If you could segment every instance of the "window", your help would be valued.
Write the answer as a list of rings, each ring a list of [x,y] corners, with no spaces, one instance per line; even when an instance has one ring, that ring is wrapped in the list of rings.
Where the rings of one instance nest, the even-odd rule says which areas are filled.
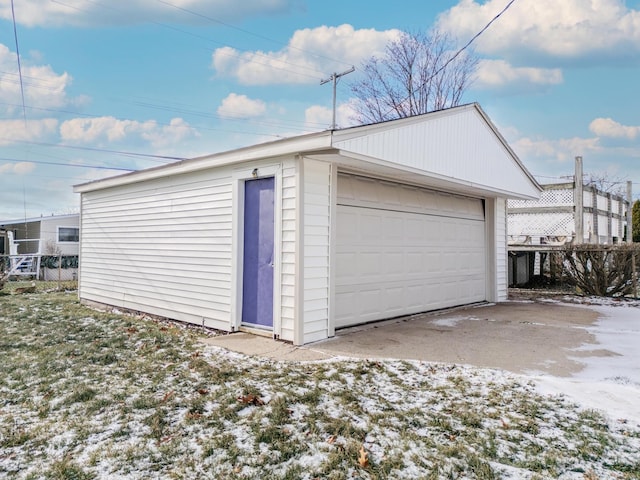
[[[58,243],[69,242],[79,242],[79,227],[58,227]]]

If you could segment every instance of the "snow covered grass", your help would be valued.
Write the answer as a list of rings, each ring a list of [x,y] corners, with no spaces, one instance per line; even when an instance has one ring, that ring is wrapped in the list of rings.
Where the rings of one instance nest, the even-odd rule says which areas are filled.
[[[584,410],[560,396],[542,396],[524,377],[493,370],[406,361],[377,361],[277,362],[234,354],[199,343],[199,331],[141,317],[99,312],[80,306],[74,293],[51,292],[0,297],[0,478],[39,479],[70,479],[205,478],[219,479],[476,478],[564,478],[569,479],[640,478],[640,426],[636,423],[603,416],[594,410]]]

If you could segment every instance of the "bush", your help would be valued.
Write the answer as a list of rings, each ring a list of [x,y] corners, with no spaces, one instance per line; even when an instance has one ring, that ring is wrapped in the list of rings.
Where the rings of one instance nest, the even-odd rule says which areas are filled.
[[[612,246],[608,245],[590,245],[571,245],[566,247],[564,253],[564,271],[565,281],[587,295],[606,296],[610,297],[630,295],[636,295],[636,274],[640,260],[640,245],[626,244]]]
[[[41,268],[57,269],[59,266],[60,261],[60,268],[65,269],[74,268],[78,268],[78,255],[49,256],[43,255],[41,258]]]

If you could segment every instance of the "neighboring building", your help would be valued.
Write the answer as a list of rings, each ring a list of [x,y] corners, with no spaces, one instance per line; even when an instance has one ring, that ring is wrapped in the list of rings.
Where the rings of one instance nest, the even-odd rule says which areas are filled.
[[[576,157],[574,181],[554,184],[542,185],[543,190],[539,199],[535,200],[512,199],[508,201],[509,266],[510,285],[520,285],[528,283],[533,277],[541,274],[545,261],[549,259],[547,253],[560,250],[567,244],[595,244],[610,245],[626,241],[630,241],[630,237],[625,238],[626,226],[631,224],[631,214],[630,191],[626,192],[628,198],[599,190],[594,185],[583,185],[583,169],[581,157]]]
[[[541,190],[477,103],[399,120],[341,130],[320,132],[185,161],[75,186],[75,191],[81,194],[81,236],[79,296],[83,302],[106,304],[229,331],[254,330],[301,345],[333,336],[336,328],[442,308],[485,301],[499,302],[507,298],[506,198],[534,199]]]
[[[68,215],[59,215],[45,216],[16,220],[0,220],[0,230],[13,231],[14,239],[18,245],[16,254],[48,254],[79,255],[79,214],[70,214]],[[2,253],[9,254],[9,243],[8,236],[4,235],[0,240]]]
[[[8,270],[13,275],[34,276],[39,277],[40,271],[40,255],[61,255],[70,256],[79,254],[79,214],[45,216],[16,220],[0,220],[0,255],[10,255],[11,259],[8,263]],[[70,270],[66,274],[73,275]]]

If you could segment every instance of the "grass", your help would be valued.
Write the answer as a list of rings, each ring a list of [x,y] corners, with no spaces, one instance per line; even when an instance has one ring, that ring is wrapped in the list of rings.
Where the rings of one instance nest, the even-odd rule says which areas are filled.
[[[403,361],[343,361],[312,363],[286,363],[242,356],[203,346],[200,331],[146,318],[93,311],[78,304],[75,293],[39,286],[36,294],[2,295],[0,304],[0,478],[35,479],[180,478],[261,479],[508,478],[640,478],[640,426],[607,419],[594,410],[582,410],[558,397],[542,396],[518,377],[491,370]]]

